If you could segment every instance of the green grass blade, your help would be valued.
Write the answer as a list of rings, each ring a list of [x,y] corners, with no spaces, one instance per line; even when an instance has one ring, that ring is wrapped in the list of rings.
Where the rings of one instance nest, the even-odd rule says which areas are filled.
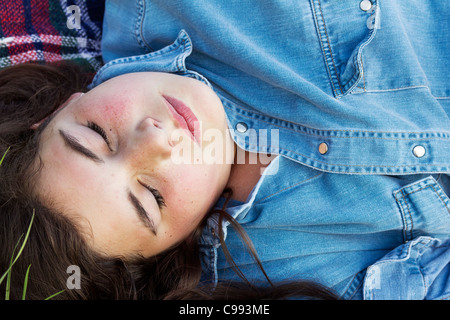
[[[22,300],[25,300],[26,296],[26,293],[28,284],[29,272],[31,267],[31,263],[27,269],[25,277],[23,290],[22,295]]]
[[[65,290],[66,289],[62,290],[46,298],[45,300],[49,300],[65,291]]]
[[[9,151],[10,147],[8,147],[8,148],[3,155],[1,160],[0,161],[0,165],[1,165],[5,157],[7,152]]]
[[[13,261],[0,279],[0,284],[2,283],[4,279],[8,274],[11,270],[13,266],[20,256],[25,246],[28,239],[32,224],[34,219],[35,214],[34,211],[28,228],[28,229],[24,239],[22,245]]]
[[[5,294],[5,300],[9,300],[10,294],[10,287],[11,273],[11,269],[10,269],[7,275],[6,291]]]
[[[14,259],[14,254],[23,236],[23,233],[14,247],[12,255],[10,261],[9,267],[4,273],[0,279],[0,285],[7,276],[7,280],[5,296],[5,300],[9,300],[10,295],[10,291],[12,268],[15,263],[21,254],[23,250],[28,239],[31,228],[34,218],[34,211],[26,234],[21,247],[15,258]],[[24,282],[24,286],[22,294],[22,300],[25,300],[28,283],[29,274],[31,263],[27,269]],[[2,164],[5,158],[6,154],[10,148],[8,148],[5,152],[0,160],[0,165]]]
[[[14,253],[15,253],[18,246],[19,246],[20,240],[23,236],[23,234],[22,234],[14,247],[13,252],[9,261],[9,266],[7,270],[5,272],[0,279],[0,283],[1,285],[6,276],[8,276],[11,270],[14,259]],[[8,288],[8,287],[9,286],[5,287]]]
[[[11,280],[12,268],[14,253],[17,248],[20,241],[20,238],[19,240],[16,244],[13,250],[13,253],[10,259],[9,267],[6,273],[7,275],[7,279],[5,296],[5,300],[9,300],[10,296],[10,288]],[[1,280],[0,282],[1,284]]]

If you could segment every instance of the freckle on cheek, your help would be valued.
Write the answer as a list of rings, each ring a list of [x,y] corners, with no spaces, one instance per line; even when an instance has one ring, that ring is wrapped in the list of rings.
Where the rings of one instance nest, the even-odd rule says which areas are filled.
[[[109,119],[111,119],[115,125],[119,126],[122,125],[122,124],[124,120],[127,116],[126,112],[123,107],[107,105],[103,108],[103,110],[102,114],[107,115]]]
[[[131,107],[132,103],[131,103],[130,99],[126,98],[127,94],[126,92],[121,92],[121,97],[110,97],[105,101],[99,102],[99,106],[98,110],[102,116],[106,116],[117,126],[121,125],[130,117]]]

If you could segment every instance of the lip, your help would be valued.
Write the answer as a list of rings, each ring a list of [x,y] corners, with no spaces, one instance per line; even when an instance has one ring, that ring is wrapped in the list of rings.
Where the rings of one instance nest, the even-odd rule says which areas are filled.
[[[199,120],[188,106],[187,106],[181,101],[175,98],[171,97],[167,95],[162,95],[167,105],[169,110],[181,128],[185,130],[191,138],[195,142],[200,145],[201,141],[200,137],[201,133],[199,129]]]

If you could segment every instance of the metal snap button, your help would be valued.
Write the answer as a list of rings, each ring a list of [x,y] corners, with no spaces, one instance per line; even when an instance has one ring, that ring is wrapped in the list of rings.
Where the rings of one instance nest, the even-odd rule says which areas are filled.
[[[426,150],[423,146],[419,145],[413,148],[413,152],[414,156],[417,156],[415,157],[420,158],[424,156],[426,152]]]
[[[248,129],[248,128],[247,124],[243,122],[240,122],[236,124],[236,130],[240,133],[245,133]]]
[[[327,153],[328,151],[328,145],[324,142],[320,144],[318,148],[319,153],[322,154],[322,155]]]
[[[364,11],[368,11],[372,8],[372,4],[371,1],[367,0],[364,0],[360,2],[360,9]]]

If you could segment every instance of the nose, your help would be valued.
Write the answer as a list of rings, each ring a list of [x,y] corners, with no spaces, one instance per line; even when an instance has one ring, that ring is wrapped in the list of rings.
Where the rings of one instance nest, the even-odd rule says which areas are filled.
[[[149,161],[153,158],[164,158],[170,156],[173,146],[166,129],[163,124],[152,118],[145,118],[138,123],[127,142],[128,152],[134,159],[139,159],[141,158],[145,161]]]

